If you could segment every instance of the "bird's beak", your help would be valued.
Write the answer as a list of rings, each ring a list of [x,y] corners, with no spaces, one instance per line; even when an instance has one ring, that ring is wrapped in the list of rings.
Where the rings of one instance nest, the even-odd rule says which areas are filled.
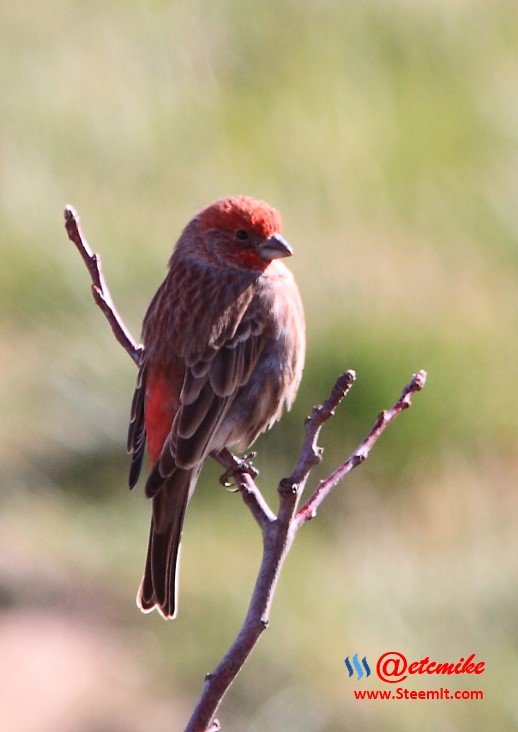
[[[282,258],[290,256],[293,254],[293,250],[290,245],[280,234],[276,233],[261,243],[258,247],[258,251],[261,257],[266,260],[272,260],[278,258]]]

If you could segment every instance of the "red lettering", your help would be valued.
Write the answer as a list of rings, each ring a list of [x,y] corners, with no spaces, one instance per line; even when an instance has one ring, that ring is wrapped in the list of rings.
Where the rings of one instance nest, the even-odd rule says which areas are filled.
[[[430,662],[430,658],[428,656],[424,658],[419,662],[419,669],[418,673],[421,674],[425,672],[425,666]]]
[[[391,692],[384,690],[354,690],[354,695],[355,699],[360,700],[370,700],[381,699],[386,700],[391,699]]]
[[[403,654],[396,652],[389,652],[384,654],[378,659],[377,670],[379,678],[388,683],[402,682],[409,674],[435,674],[439,675],[481,674],[486,670],[486,663],[482,661],[476,661],[476,653],[470,654],[467,658],[462,657],[456,662],[443,662],[431,661],[429,656],[414,661],[407,665],[407,660]]]
[[[446,674],[450,675],[454,673],[454,669],[455,667],[453,663],[449,664],[447,663],[443,663],[441,664],[437,664],[437,669],[436,667],[435,673],[440,674]]]
[[[462,668],[458,673],[468,673],[468,674],[472,673],[475,665],[476,664],[472,663],[472,662],[475,657],[476,653],[472,653],[466,660]]]

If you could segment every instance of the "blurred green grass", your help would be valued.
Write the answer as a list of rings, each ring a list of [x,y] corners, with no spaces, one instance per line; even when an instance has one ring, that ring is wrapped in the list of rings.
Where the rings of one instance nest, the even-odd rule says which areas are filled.
[[[389,429],[367,463],[333,495],[297,541],[281,579],[270,629],[226,701],[221,716],[229,730],[302,730],[324,732],[355,726],[370,730],[515,728],[518,713],[510,689],[518,668],[516,624],[516,393],[512,368],[517,361],[516,232],[516,14],[511,0],[321,2],[101,3],[57,0],[44,6],[31,2],[1,6],[0,219],[3,265],[0,269],[0,395],[5,415],[0,428],[2,473],[0,642],[8,659],[7,635],[20,639],[2,677],[0,727],[14,730],[181,729],[205,674],[220,657],[243,616],[259,558],[260,539],[240,500],[216,488],[217,468],[208,466],[189,512],[182,559],[180,615],[172,625],[136,613],[133,600],[144,562],[149,506],[140,493],[127,494],[124,437],[135,371],[90,299],[87,273],[62,230],[62,208],[69,202],[77,206],[93,248],[101,253],[114,299],[135,335],[179,231],[196,210],[223,194],[246,193],[266,198],[283,212],[285,234],[296,248],[291,265],[302,290],[308,321],[308,364],[297,405],[281,424],[258,442],[262,486],[274,503],[276,480],[289,471],[300,443],[303,417],[345,368],[356,368],[359,380],[323,436],[326,471],[345,456],[418,367],[429,370],[429,383],[411,410]],[[342,657],[359,650],[371,658],[392,647],[445,660],[473,651],[488,661],[484,703],[383,705],[354,702]],[[26,679],[33,705],[21,714],[14,678]],[[61,697],[53,698],[43,680],[51,674],[60,681]],[[98,678],[109,679],[109,695]]]

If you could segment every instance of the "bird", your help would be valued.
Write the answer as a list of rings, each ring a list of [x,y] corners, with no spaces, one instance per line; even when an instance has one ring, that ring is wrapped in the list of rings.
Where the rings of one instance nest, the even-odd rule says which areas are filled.
[[[281,215],[265,201],[248,196],[223,197],[197,213],[183,230],[168,262],[168,273],[152,299],[142,325],[143,350],[131,408],[127,447],[131,456],[129,487],[136,486],[147,447],[150,469],[144,492],[152,501],[152,515],[145,571],[137,594],[137,605],[145,614],[155,609],[167,620],[175,617],[177,610],[177,575],[180,543],[187,505],[207,457],[230,448],[239,452],[247,449],[263,431],[271,427],[293,403],[301,380],[305,355],[305,318],[299,291],[291,271],[280,260],[292,255],[293,249],[281,233]]]

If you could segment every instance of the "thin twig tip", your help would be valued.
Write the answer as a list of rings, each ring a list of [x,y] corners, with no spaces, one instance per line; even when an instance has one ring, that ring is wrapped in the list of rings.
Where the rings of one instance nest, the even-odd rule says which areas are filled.
[[[336,400],[336,407],[345,396],[356,380],[356,372],[353,370],[347,370],[340,375],[335,383],[330,399],[334,402]],[[334,416],[334,407],[332,407],[330,411],[330,416]]]
[[[355,382],[357,377],[356,372],[355,370],[351,369],[349,369],[343,374],[344,378],[347,382],[351,384]]]
[[[68,204],[65,207],[64,211],[64,215],[65,221],[69,221],[71,219],[77,219],[78,217],[77,211],[75,209],[72,205]]]
[[[412,379],[411,384],[414,389],[418,391],[422,389],[425,385],[427,380],[427,372],[422,369],[414,375]]]

